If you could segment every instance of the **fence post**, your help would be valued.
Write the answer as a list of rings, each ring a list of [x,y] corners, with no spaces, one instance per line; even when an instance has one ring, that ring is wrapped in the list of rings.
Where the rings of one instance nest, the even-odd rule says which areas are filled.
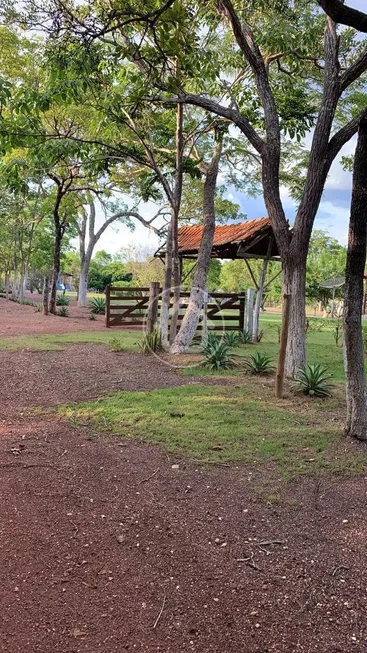
[[[282,318],[282,326],[278,359],[276,378],[276,385],[275,394],[276,398],[283,398],[283,392],[285,369],[285,362],[287,345],[288,335],[289,317],[290,295],[285,294],[283,295]]]
[[[159,290],[160,282],[151,282],[149,290],[149,299],[147,317],[146,326],[146,330],[149,334],[153,331],[157,321],[158,313]]]
[[[48,314],[48,309],[49,289],[49,279],[48,277],[44,277],[43,298],[43,315],[47,316]]]
[[[106,295],[106,302],[105,317],[106,323],[105,321],[105,325],[108,329],[110,326],[110,286],[108,285],[107,284],[105,293]]]
[[[252,338],[253,332],[253,318],[254,300],[255,290],[252,288],[248,288],[247,292],[246,301],[246,329],[249,333]]]
[[[243,296],[239,296],[240,305],[239,308],[239,331],[243,331],[245,327],[245,297]]]

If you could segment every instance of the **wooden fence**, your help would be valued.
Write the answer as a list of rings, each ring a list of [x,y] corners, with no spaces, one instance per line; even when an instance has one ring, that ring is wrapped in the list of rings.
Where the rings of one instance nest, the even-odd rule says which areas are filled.
[[[106,327],[138,327],[151,331],[160,315],[161,305],[161,290],[158,283],[152,283],[150,287],[135,287],[123,288],[116,286],[107,286],[106,291]],[[202,311],[201,319],[198,326],[198,330],[202,329],[205,322],[209,330],[221,331],[226,330],[243,330],[245,321],[245,296],[235,293],[214,293],[209,294],[207,304],[205,301]],[[182,322],[188,303],[190,292],[180,292],[180,305],[178,319],[178,326]],[[171,294],[171,301],[170,305],[172,310],[173,294]]]

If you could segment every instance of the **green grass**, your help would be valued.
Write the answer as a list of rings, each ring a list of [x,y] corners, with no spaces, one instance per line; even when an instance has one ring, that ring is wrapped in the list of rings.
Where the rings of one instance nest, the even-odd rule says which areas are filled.
[[[272,395],[272,389],[266,388],[259,382],[245,387],[225,386],[188,386],[143,392],[120,392],[99,400],[59,409],[76,426],[89,420],[100,431],[108,431],[124,437],[163,446],[167,452],[186,455],[198,461],[223,462],[245,462],[252,466],[267,465],[269,470],[287,479],[300,475],[313,474],[325,471],[347,474],[360,474],[365,468],[366,458],[351,447],[349,451],[345,451],[345,443],[341,443],[341,425],[338,419],[330,420],[330,412],[341,404],[335,401],[315,402],[307,400],[296,400],[297,405],[276,403]],[[327,410],[319,411],[318,406],[323,403]]]
[[[58,335],[54,334],[45,334],[37,336],[21,336],[0,338],[0,350],[9,350],[13,351],[25,349],[32,350],[62,350],[62,344],[72,343],[95,343],[108,345],[114,335],[119,339],[126,350],[135,351],[139,349],[137,344],[142,336],[137,332],[122,331],[116,332],[105,329],[104,331],[95,331],[77,332]]]
[[[328,368],[333,377],[332,381],[339,382],[344,381],[344,371],[342,347],[339,345],[337,348],[333,335],[336,321],[328,320],[324,318],[311,318],[312,324],[319,324],[322,330],[320,331],[311,331],[307,333],[307,363],[320,363]],[[265,314],[261,315],[261,322],[260,327],[264,332],[264,336],[261,342],[257,344],[242,345],[231,350],[241,356],[247,356],[258,351],[270,357],[276,363],[279,348],[278,341],[278,328],[281,324],[281,316],[276,314]],[[206,368],[190,368],[182,372],[188,376],[200,374],[209,375],[214,373]],[[236,376],[242,376],[244,372],[242,367],[223,372],[227,375]]]

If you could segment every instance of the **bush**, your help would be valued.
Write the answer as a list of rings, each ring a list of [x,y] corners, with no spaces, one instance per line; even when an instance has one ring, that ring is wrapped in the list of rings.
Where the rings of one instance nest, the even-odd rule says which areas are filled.
[[[62,305],[57,311],[56,315],[57,315],[61,317],[69,317],[69,314],[68,307],[64,305]]]
[[[200,363],[203,365],[213,370],[227,369],[235,366],[235,362],[233,358],[229,353],[230,347],[223,339],[216,338],[216,340],[211,342],[211,344],[206,346],[204,353],[205,353],[205,359]]]
[[[92,312],[91,312],[88,317],[88,319],[92,321],[96,320],[96,315]]]
[[[69,304],[69,299],[66,295],[62,294],[60,296],[60,294],[56,296],[56,305],[59,306],[68,306]]]
[[[331,374],[328,374],[326,368],[320,364],[303,365],[298,372],[297,376],[292,386],[297,392],[300,392],[309,396],[322,397],[326,397],[331,396],[332,385],[327,381],[331,378]]]
[[[90,300],[89,306],[91,310],[91,313],[96,314],[105,314],[106,305],[106,301],[104,297],[95,297]]]
[[[245,361],[245,368],[252,374],[268,374],[274,371],[274,367],[272,364],[272,359],[264,354],[257,352],[254,354],[249,356]]]
[[[238,333],[240,343],[243,344],[252,344],[252,334],[246,329],[241,330],[243,331],[239,331],[239,335]]]
[[[150,333],[144,333],[142,340],[138,343],[141,352],[145,355],[157,352],[163,349],[162,343],[161,334],[158,328],[154,328],[154,330]]]
[[[223,340],[228,346],[232,348],[238,346],[239,342],[239,335],[237,332],[233,331],[225,331],[223,335]]]
[[[213,345],[214,346],[221,340],[217,334],[212,331],[209,331],[205,337],[203,338],[202,345],[202,350],[205,356],[206,354],[212,350]]]
[[[109,344],[110,349],[114,352],[121,352],[125,350],[125,349],[121,341],[117,336],[113,336],[110,341]]]

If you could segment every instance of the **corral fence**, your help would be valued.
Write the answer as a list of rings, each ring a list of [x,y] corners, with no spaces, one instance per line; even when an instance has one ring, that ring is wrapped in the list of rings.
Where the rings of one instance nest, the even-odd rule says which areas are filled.
[[[150,332],[154,327],[155,323],[159,320],[162,300],[162,290],[157,282],[152,282],[149,287],[122,287],[110,285],[106,289],[106,327],[132,327],[143,328]],[[245,294],[214,292],[207,295],[204,300],[198,330],[207,329],[218,331],[231,330],[243,330],[245,326]],[[180,296],[180,301],[178,317],[178,327],[181,323],[187,309],[190,292],[181,291]],[[170,314],[172,313],[173,303],[173,293],[170,295]]]

